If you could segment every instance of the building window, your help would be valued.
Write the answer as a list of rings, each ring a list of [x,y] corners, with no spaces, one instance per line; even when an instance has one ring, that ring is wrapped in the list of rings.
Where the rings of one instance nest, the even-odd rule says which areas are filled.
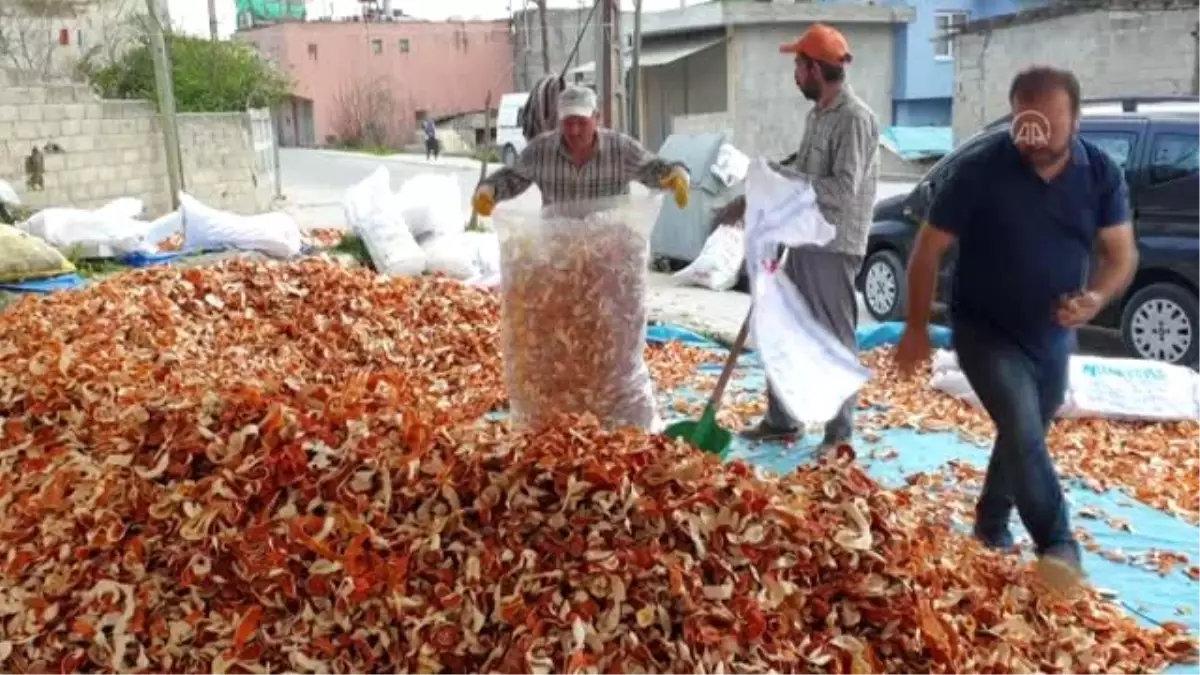
[[[314,61],[318,59],[318,48],[317,44],[313,43],[309,43],[307,46],[307,51],[309,59]]]
[[[382,39],[377,38],[373,38],[371,41],[371,46],[373,54],[381,54],[383,51],[383,44]]]
[[[949,60],[953,58],[953,35],[967,23],[967,12],[938,12],[935,16],[934,56],[938,59]]]
[[[403,38],[398,40],[398,48],[400,53],[409,53],[410,47],[409,39]]]
[[[59,30],[58,37],[58,44],[61,46],[66,46],[70,45],[70,31],[65,28]]]
[[[82,50],[85,46],[84,44],[83,33],[81,29],[76,29],[76,43],[78,47]]]

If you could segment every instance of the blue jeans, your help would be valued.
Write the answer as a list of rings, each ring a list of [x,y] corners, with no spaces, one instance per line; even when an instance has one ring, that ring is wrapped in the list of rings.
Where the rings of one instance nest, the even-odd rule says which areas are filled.
[[[976,507],[976,531],[985,541],[1009,540],[1008,522],[1014,504],[1040,555],[1047,553],[1078,556],[1063,491],[1046,443],[1046,434],[1056,412],[1064,400],[1067,377],[1068,354],[1064,353],[1047,361],[1036,361],[1009,339],[964,321],[955,321],[953,339],[959,366],[995,425],[997,433],[982,493]]]

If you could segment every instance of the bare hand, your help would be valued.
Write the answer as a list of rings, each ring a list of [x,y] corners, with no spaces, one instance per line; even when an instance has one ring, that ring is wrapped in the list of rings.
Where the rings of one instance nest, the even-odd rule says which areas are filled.
[[[714,216],[714,225],[728,225],[740,222],[744,217],[746,206],[745,196],[741,196],[735,198],[718,210]]]
[[[902,377],[910,377],[920,365],[930,359],[932,348],[926,327],[916,329],[912,327],[906,327],[894,354],[894,362]]]
[[[1056,313],[1056,318],[1059,324],[1068,328],[1076,328],[1090,323],[1103,308],[1105,303],[1103,299],[1098,293],[1091,291],[1066,295],[1060,298]]]

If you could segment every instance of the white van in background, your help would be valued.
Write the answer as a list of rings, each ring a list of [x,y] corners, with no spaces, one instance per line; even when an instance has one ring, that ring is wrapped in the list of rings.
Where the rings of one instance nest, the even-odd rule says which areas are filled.
[[[526,144],[522,129],[521,113],[529,97],[529,93],[511,93],[502,95],[497,114],[497,146],[500,150],[501,160],[507,167],[515,163],[517,157],[524,148]]]

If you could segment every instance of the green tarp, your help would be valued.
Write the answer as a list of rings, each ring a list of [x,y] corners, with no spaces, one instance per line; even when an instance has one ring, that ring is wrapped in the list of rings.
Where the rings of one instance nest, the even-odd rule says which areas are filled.
[[[236,7],[239,18],[248,16],[255,21],[275,21],[306,20],[306,0],[236,0]]]

